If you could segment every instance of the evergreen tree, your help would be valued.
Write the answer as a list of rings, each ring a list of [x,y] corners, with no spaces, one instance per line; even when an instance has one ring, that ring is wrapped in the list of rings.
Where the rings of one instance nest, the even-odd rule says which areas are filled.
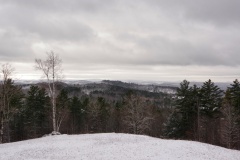
[[[234,80],[232,85],[231,83],[231,87],[229,87],[230,96],[232,101],[231,100],[232,104],[233,108],[234,106],[234,111],[237,117],[238,117],[236,121],[237,121],[238,127],[238,142],[237,146],[238,144],[237,148],[240,149],[240,84],[238,80],[236,78],[235,82]]]
[[[23,111],[25,119],[24,117],[24,119],[26,132],[28,133],[28,138],[33,138],[41,136],[45,133],[43,132],[46,131],[48,127],[46,123],[47,123],[47,111],[50,109],[49,104],[49,97],[48,97],[45,89],[44,88],[40,88],[37,86],[31,86],[30,89],[27,94],[26,98],[26,102],[24,111]]]
[[[176,108],[177,113],[181,114],[181,119],[178,121],[180,121],[179,130],[182,133],[178,133],[184,137],[185,135],[186,130],[189,128],[190,124],[193,121],[190,121],[191,112],[192,108],[191,103],[191,94],[189,84],[191,84],[187,81],[185,80],[181,83],[180,84],[180,88],[177,89],[177,93]]]
[[[71,120],[72,132],[74,133],[78,133],[82,131],[82,132],[84,131],[85,133],[85,128],[87,128],[87,117],[89,101],[88,97],[82,97],[82,100],[80,99],[76,96],[75,96],[71,99],[69,108],[70,110],[70,114]]]
[[[201,101],[200,99],[201,111],[202,113],[210,117],[211,117],[216,113],[218,112],[221,106],[222,101],[223,91],[209,79],[208,81],[204,82],[202,87],[201,88]]]
[[[197,127],[197,120],[199,92],[199,88],[195,85],[192,87],[190,87],[190,83],[186,80],[184,80],[184,81],[180,83],[180,87],[177,90],[175,104],[175,108],[167,123],[164,131],[164,135],[167,137],[172,138],[182,138],[193,139],[193,137],[196,137]]]
[[[237,80],[233,81],[233,85],[232,83],[230,88],[229,86],[229,90],[232,101],[232,104],[237,112],[240,114],[240,84],[238,80],[236,79]]]
[[[181,116],[178,112],[177,113],[175,109],[171,115],[170,115],[168,120],[166,124],[165,125],[164,123],[165,127],[163,131],[163,136],[169,138],[179,138],[183,137],[183,133],[181,125],[182,125],[181,122]]]
[[[22,88],[20,86],[14,85],[14,83],[11,79],[8,84],[12,86],[10,87],[13,93],[9,98],[10,102],[9,107],[10,107],[8,111],[9,117],[8,124],[9,122],[8,131],[8,142],[10,142],[15,141],[16,121],[15,117],[19,114],[20,114],[21,108],[22,110],[23,105],[24,93],[23,95]]]
[[[218,132],[219,128],[220,118],[220,110],[222,102],[223,91],[209,79],[208,81],[204,82],[200,90],[201,94],[199,106],[200,108],[200,115],[199,126],[198,130],[199,134],[199,139],[200,141],[212,144],[220,144],[220,133]]]
[[[191,88],[190,86],[190,92],[189,90],[190,98],[189,96],[191,103],[190,101],[190,106],[188,112],[188,120],[190,121],[188,130],[186,131],[191,135],[187,135],[188,138],[196,140],[199,140],[199,130],[200,112],[200,96],[201,98],[200,88],[198,87],[194,84]]]

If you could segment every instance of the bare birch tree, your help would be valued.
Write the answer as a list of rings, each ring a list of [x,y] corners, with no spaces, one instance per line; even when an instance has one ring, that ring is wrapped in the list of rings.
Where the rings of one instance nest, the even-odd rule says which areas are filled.
[[[62,61],[59,56],[52,51],[51,52],[47,52],[47,56],[45,60],[37,59],[35,59],[35,64],[36,64],[35,68],[38,70],[42,71],[44,76],[47,80],[48,85],[49,93],[51,99],[52,107],[53,132],[58,132],[59,130],[56,119],[56,81],[60,78],[62,71]]]

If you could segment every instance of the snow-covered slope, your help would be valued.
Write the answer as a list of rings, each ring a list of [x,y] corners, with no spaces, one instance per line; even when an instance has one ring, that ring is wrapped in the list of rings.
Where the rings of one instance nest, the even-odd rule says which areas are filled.
[[[240,160],[240,151],[232,150],[206,144],[191,141],[169,140],[164,140],[145,136],[125,134],[120,134],[111,133],[107,134],[96,134],[74,135],[66,135],[52,136],[36,139],[0,145],[0,160],[35,160],[39,159],[44,160],[96,160],[94,159],[103,160],[176,160],[174,159],[186,160]]]

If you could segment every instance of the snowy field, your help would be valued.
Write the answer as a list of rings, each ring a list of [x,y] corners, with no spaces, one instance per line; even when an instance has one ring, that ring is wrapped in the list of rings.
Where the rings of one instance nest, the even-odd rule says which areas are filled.
[[[189,141],[171,140],[164,140],[145,136],[125,134],[120,134],[110,133],[108,134],[96,134],[74,135],[65,135],[51,136],[30,140],[6,144],[0,144],[0,160],[72,160],[142,160],[173,160],[177,159],[184,160],[240,160],[240,151],[226,149],[224,148],[201,143]]]

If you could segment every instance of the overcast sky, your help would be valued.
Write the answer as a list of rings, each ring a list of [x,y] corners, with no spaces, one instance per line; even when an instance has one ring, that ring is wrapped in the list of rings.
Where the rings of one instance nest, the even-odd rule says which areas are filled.
[[[180,81],[184,79],[195,81],[204,81],[210,78],[214,81],[232,81],[240,76],[240,2],[239,0],[143,0],[0,0],[0,64],[11,63],[15,68],[15,74],[18,79],[37,79],[41,77],[41,73],[34,70],[34,58],[44,58],[47,52],[52,50],[62,58],[64,74],[66,79],[104,79],[127,80],[164,81]]]

